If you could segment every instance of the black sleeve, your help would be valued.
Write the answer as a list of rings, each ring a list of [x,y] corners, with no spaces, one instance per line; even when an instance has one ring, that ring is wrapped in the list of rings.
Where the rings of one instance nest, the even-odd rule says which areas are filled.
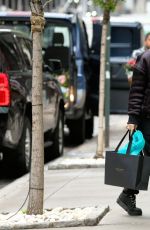
[[[144,100],[145,88],[147,80],[147,62],[144,55],[137,61],[133,74],[133,76],[132,83],[129,95],[128,108],[128,112],[129,118],[128,123],[136,124],[138,125],[140,118],[142,108],[143,100]]]

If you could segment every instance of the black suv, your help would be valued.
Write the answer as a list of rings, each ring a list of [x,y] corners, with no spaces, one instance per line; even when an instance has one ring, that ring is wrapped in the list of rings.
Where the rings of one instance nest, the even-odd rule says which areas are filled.
[[[111,113],[126,113],[127,111],[128,100],[129,86],[126,73],[124,66],[130,58],[133,50],[140,48],[143,44],[142,45],[143,33],[143,29],[141,23],[137,22],[129,22],[121,20],[119,17],[111,20],[111,26],[110,31],[111,29],[110,54],[110,75],[111,79],[110,84],[111,84],[110,99],[110,107]],[[98,112],[98,108],[99,86],[99,77],[100,61],[99,63],[100,55],[101,28],[101,18],[92,18],[91,25],[92,23],[92,32],[89,33],[90,38],[92,33],[91,44],[91,62],[92,74],[90,83],[91,89],[91,105],[93,105],[93,110],[95,110],[95,114],[99,113]],[[89,27],[89,20],[87,25]]]
[[[83,20],[77,16],[70,14],[45,13],[46,23],[43,35],[43,54],[44,60],[47,65],[51,65],[51,60],[60,60],[62,67],[62,73],[55,76],[60,83],[62,91],[64,96],[65,102],[65,110],[66,124],[68,125],[70,132],[70,136],[73,142],[79,144],[83,143],[86,137],[91,139],[93,132],[93,114],[91,109],[89,105],[89,95],[90,91],[89,82],[90,75],[89,56],[89,52],[88,41],[85,26]],[[30,12],[9,12],[7,13],[0,13],[0,26],[6,28],[11,26],[14,29],[20,30],[24,32],[29,35],[31,34],[30,25]]]
[[[19,32],[8,29],[0,29],[0,152],[3,152],[5,161],[9,162],[11,158],[17,164],[18,170],[25,171],[29,170],[31,153],[32,115],[32,103],[31,99],[32,89],[32,41]],[[52,150],[51,154],[59,156],[63,154],[63,136],[64,114],[64,105],[63,96],[57,80],[53,76],[54,74],[48,72],[43,73],[43,104],[44,140],[46,146],[52,145]]]

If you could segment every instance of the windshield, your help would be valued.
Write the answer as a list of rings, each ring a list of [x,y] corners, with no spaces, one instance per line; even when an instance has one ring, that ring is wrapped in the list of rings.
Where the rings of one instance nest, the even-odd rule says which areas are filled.
[[[66,26],[62,25],[58,25],[58,23],[55,24],[47,23],[44,29],[43,36],[43,48],[46,48],[51,45],[52,47],[53,38],[55,33],[61,33],[63,37],[63,46],[68,47],[69,49],[70,45],[70,41],[69,28]],[[0,27],[6,29],[7,27],[14,30],[20,31],[30,38],[32,37],[31,32],[31,27],[30,22],[18,21],[0,21]]]

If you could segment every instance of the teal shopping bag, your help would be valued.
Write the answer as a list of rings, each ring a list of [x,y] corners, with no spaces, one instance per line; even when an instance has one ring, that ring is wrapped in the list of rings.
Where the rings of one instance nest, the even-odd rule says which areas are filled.
[[[132,143],[130,151],[130,155],[139,155],[140,153],[143,149],[145,145],[145,140],[141,131],[138,130],[137,132],[136,130],[132,136]],[[120,148],[119,147],[118,153],[121,154],[126,154],[129,143],[126,144],[126,145]]]

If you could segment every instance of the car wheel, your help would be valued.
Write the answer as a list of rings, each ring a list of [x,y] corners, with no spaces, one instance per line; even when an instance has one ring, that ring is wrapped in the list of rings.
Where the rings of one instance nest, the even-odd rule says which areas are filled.
[[[31,161],[31,154],[32,138],[32,129],[31,124],[28,118],[26,117],[25,116],[23,131],[22,136],[20,140],[19,144],[17,148],[17,152],[18,156],[17,160],[17,164],[19,171],[23,173],[28,172],[30,171]]]
[[[62,111],[60,109],[58,117],[57,124],[56,128],[53,134],[53,140],[52,151],[55,157],[56,156],[58,157],[63,155],[64,143],[64,116]]]
[[[85,140],[85,116],[83,115],[82,117],[76,120],[71,121],[69,122],[69,126],[70,134],[71,142],[75,144],[79,144],[78,145],[83,143]]]
[[[85,134],[87,139],[91,139],[93,135],[94,127],[94,118],[92,115],[91,118],[86,120],[86,134]]]

